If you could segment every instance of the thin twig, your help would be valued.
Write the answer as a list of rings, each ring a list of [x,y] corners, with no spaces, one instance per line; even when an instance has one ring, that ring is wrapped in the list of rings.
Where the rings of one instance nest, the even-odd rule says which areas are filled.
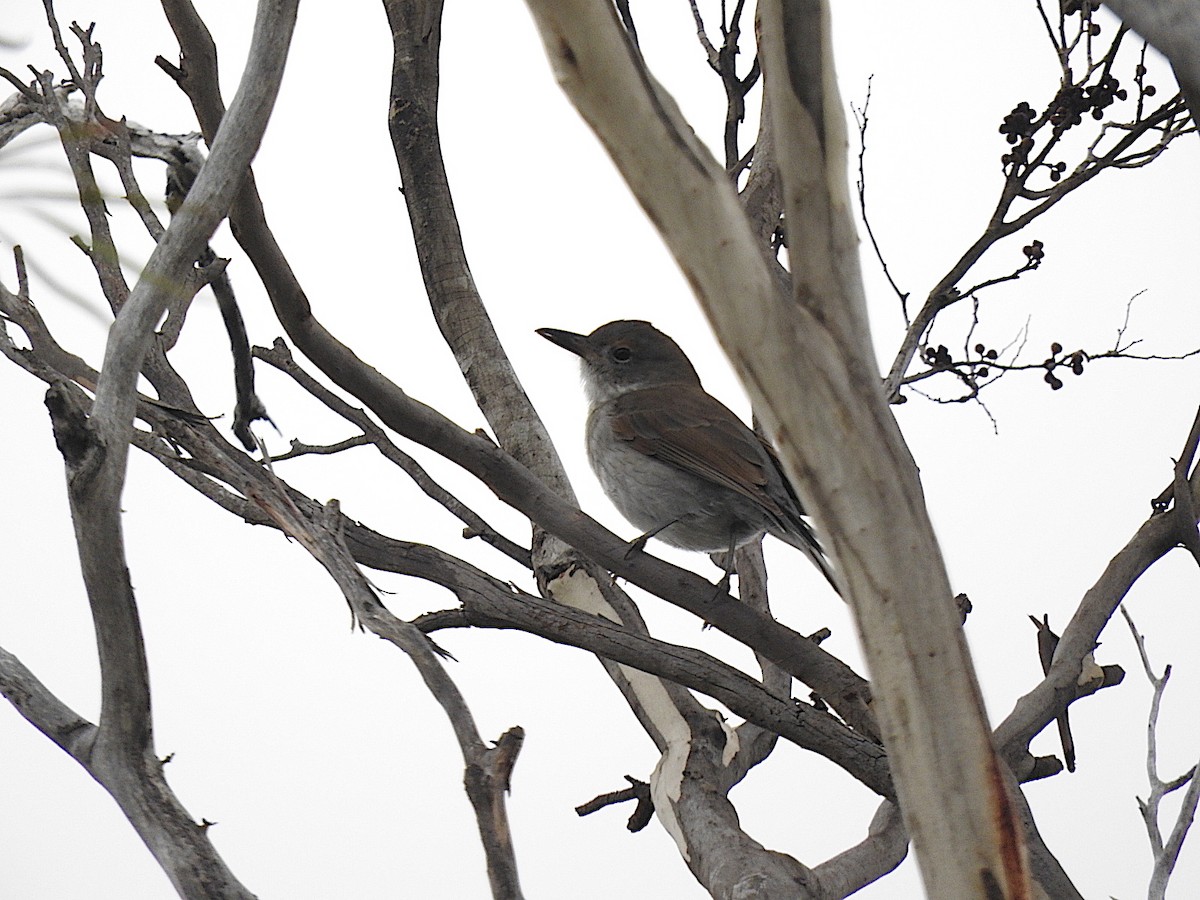
[[[866,95],[861,109],[851,106],[858,127],[859,137],[858,174],[856,183],[860,214],[874,252],[882,271],[899,300],[906,325],[910,324],[907,302],[910,294],[900,289],[893,277],[873,229],[867,210],[865,165],[866,139],[869,118],[868,113],[871,96],[873,74],[868,79]]]
[[[423,492],[461,520],[466,526],[464,537],[477,537],[528,568],[532,565],[530,550],[522,547],[498,532],[483,519],[432,479],[420,464],[391,441],[381,426],[362,409],[356,408],[322,385],[298,365],[286,344],[278,339],[272,348],[254,348],[255,356],[291,377],[295,382],[334,412],[361,429],[363,441],[373,444],[383,456],[406,473]],[[292,452],[275,459],[288,459],[301,454]]]
[[[1078,78],[1072,77],[1067,57],[1080,43],[1065,38],[1065,24],[1060,38],[1055,38],[1042,4],[1037,5],[1063,66],[1063,85],[1039,116],[1023,103],[1025,119],[1021,120],[1021,106],[1004,121],[1013,149],[1004,156],[1004,180],[998,202],[982,234],[929,293],[926,300],[909,325],[884,382],[886,396],[895,403],[908,370],[937,316],[946,309],[972,293],[956,287],[988,249],[1004,238],[1024,228],[1068,195],[1106,169],[1142,166],[1158,156],[1172,140],[1193,130],[1182,97],[1176,95],[1149,113],[1143,107],[1142,98],[1147,95],[1139,68],[1136,116],[1128,123],[1106,122],[1081,161],[1066,177],[1060,176],[1065,164],[1049,162],[1049,155],[1082,115],[1104,109],[1113,102],[1113,94],[1096,89],[1102,84],[1111,85],[1109,72],[1127,30],[1120,28],[1102,58],[1093,61],[1089,46],[1086,72]],[[1046,188],[1032,189],[1029,178],[1042,170],[1059,179]],[[1105,134],[1123,132],[1106,151],[1098,148]],[[1014,203],[1021,198],[1034,204],[1016,215],[1012,215]],[[1137,145],[1145,136],[1157,134],[1155,141],[1149,148]],[[1081,23],[1080,33],[1090,32],[1090,20]],[[986,279],[974,291],[997,281]],[[1034,139],[1040,134],[1044,137],[1039,147]],[[1080,20],[1088,18],[1086,9]]]
[[[1162,676],[1155,676],[1145,644],[1145,638],[1138,630],[1127,608],[1122,603],[1120,610],[1134,639],[1145,674],[1153,689],[1147,727],[1147,747],[1146,770],[1150,790],[1146,800],[1137,799],[1155,858],[1148,893],[1149,900],[1164,900],[1170,878],[1195,815],[1200,794],[1200,780],[1195,777],[1197,766],[1177,778],[1167,781],[1161,779],[1158,768],[1158,726],[1162,701],[1172,668],[1169,664],[1164,668]],[[1186,784],[1187,789],[1169,838],[1164,842],[1159,822],[1161,802],[1166,796]]]

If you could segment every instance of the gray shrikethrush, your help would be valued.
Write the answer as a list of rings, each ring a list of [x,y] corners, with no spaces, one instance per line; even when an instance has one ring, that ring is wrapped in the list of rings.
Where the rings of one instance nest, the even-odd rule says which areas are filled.
[[[804,516],[803,508],[784,475],[772,448],[717,399],[706,393],[692,364],[673,339],[642,320],[617,320],[600,327],[587,336],[550,328],[538,329],[536,333],[580,357],[589,410],[586,428],[586,447],[590,463],[609,499],[630,522],[644,531],[637,545],[654,536],[670,545],[694,551],[730,551],[767,531],[803,552],[838,591],[837,578]]]

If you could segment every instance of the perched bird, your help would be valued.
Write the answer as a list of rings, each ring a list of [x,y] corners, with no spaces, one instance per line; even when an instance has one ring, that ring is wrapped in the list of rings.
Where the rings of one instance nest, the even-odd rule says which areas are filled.
[[[732,566],[732,550],[767,532],[803,551],[837,591],[837,580],[771,447],[717,399],[706,393],[692,364],[673,339],[642,320],[616,320],[600,327],[587,336],[548,327],[536,333],[580,357],[589,408],[585,442],[590,463],[609,499],[630,522],[644,531],[635,546],[654,536],[670,545],[694,551],[727,551]]]

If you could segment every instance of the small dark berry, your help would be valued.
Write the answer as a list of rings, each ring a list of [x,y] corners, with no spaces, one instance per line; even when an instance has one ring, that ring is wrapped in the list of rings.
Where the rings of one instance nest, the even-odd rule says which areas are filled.
[[[1057,342],[1053,342],[1051,346],[1051,352],[1056,356],[1061,353],[1063,349],[1062,345]]]

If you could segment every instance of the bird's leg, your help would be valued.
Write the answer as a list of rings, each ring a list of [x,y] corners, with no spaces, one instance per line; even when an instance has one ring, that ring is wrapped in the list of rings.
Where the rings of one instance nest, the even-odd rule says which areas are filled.
[[[646,544],[649,539],[656,536],[667,528],[679,522],[680,518],[677,517],[642,534],[630,542],[624,555],[627,559],[637,552],[644,550]]]
[[[723,577],[715,586],[713,597],[714,601],[721,597],[729,594],[731,587],[731,576],[735,570],[735,558],[736,542],[731,532],[730,539],[730,545],[726,551],[715,551],[710,554],[710,559],[723,569]],[[702,626],[702,630],[707,630],[713,626],[706,620]]]

